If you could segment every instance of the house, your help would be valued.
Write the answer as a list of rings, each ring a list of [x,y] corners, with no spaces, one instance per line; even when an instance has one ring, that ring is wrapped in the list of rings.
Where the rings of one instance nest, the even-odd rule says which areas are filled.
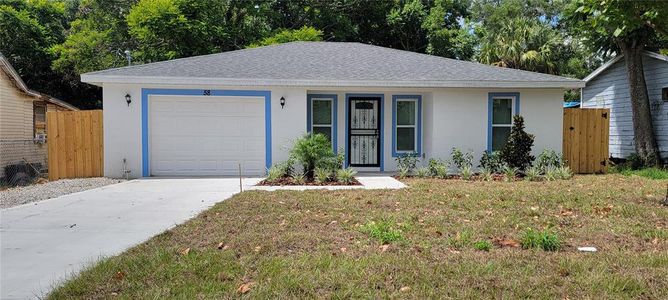
[[[26,162],[46,168],[47,157],[46,136],[46,111],[77,110],[77,108],[65,102],[29,89],[5,57],[0,53],[0,178],[5,178],[4,170],[6,166]]]
[[[82,74],[82,81],[100,86],[103,90],[105,176],[120,177],[126,169],[132,177],[167,176],[236,175],[240,164],[243,175],[261,175],[273,163],[287,160],[292,142],[307,132],[323,133],[330,138],[334,149],[345,153],[346,164],[361,171],[396,171],[395,158],[403,153],[418,153],[424,158],[448,158],[453,147],[474,150],[478,159],[483,151],[501,148],[510,131],[512,115],[519,114],[525,116],[527,130],[536,135],[534,153],[547,148],[562,151],[563,90],[583,87],[581,80],[498,67],[357,43],[311,42],[293,42],[284,44],[165,61]]]
[[[621,54],[599,68],[583,79],[587,84],[582,90],[582,108],[610,108],[610,120],[609,149],[611,158],[625,158],[635,151],[634,144],[634,135],[631,104],[626,66]],[[668,56],[650,52],[644,52],[643,65],[655,133],[662,159],[668,159],[668,102],[668,62]]]

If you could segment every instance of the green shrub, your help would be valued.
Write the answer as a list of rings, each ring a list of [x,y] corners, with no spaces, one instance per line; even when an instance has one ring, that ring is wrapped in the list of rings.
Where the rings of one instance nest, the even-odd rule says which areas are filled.
[[[460,171],[461,171],[461,178],[464,180],[469,180],[472,178],[473,172],[472,167],[467,165],[468,166],[463,166]]]
[[[331,172],[329,169],[321,168],[316,168],[314,171],[314,179],[316,183],[323,183],[328,181],[330,176],[331,176]]]
[[[397,168],[399,172],[408,175],[413,174],[414,171],[419,160],[419,154],[415,153],[402,153],[395,159],[397,163]]]
[[[525,132],[524,127],[524,121],[523,117],[519,115],[515,115],[513,118],[513,124],[510,135],[505,145],[500,154],[504,162],[510,166],[522,171],[529,167],[534,159],[534,158],[531,154],[531,150],[534,140],[534,136]]]
[[[545,173],[545,179],[548,181],[553,181],[559,179],[559,175],[557,169],[557,168],[550,166],[546,168]]]
[[[527,229],[521,236],[520,243],[524,249],[542,249],[545,251],[556,251],[560,249],[561,243],[556,233],[545,230],[539,232],[531,229]]]
[[[295,184],[301,185],[305,184],[306,180],[306,176],[303,174],[297,174],[293,176],[293,180]]]
[[[560,168],[560,167],[564,166],[564,161],[562,156],[558,154],[553,150],[549,149],[544,149],[538,156],[534,165],[536,167],[543,173],[545,172],[548,167]]]
[[[387,220],[381,220],[377,222],[372,221],[368,222],[361,227],[361,231],[367,234],[371,237],[378,240],[383,244],[388,244],[392,242],[404,240],[403,234],[398,225],[394,222]]]
[[[400,169],[402,168],[398,169],[398,174],[399,178],[405,178],[409,176],[410,174],[408,169]]]
[[[443,177],[441,176],[443,173],[447,173],[447,162],[439,159],[431,158],[428,163],[428,167],[430,174],[430,176],[435,177]]]
[[[492,247],[492,243],[487,240],[481,240],[474,243],[473,246],[476,250],[483,251],[489,251]]]
[[[493,175],[491,171],[489,169],[483,168],[480,173],[480,178],[484,181],[492,181],[493,179]]]
[[[415,173],[416,177],[423,178],[428,177],[430,174],[429,169],[426,167],[418,167],[415,171]]]
[[[472,167],[473,155],[473,153],[469,151],[465,153],[461,151],[461,150],[457,148],[453,148],[451,153],[452,159],[451,161],[453,166],[458,170],[461,171],[462,169],[463,168],[467,166]]]
[[[341,169],[337,170],[336,175],[337,180],[342,183],[349,184],[353,182],[354,177],[357,173],[358,172],[351,168],[344,168],[346,169]]]
[[[284,172],[282,168],[276,165],[273,166],[267,170],[267,176],[266,180],[269,181],[274,181],[284,177]]]
[[[556,169],[556,174],[559,179],[566,180],[571,179],[573,176],[573,174],[569,166],[563,166]]]
[[[539,181],[542,179],[541,176],[541,171],[539,167],[533,166],[529,168],[524,172],[525,176],[525,180],[530,181]]]
[[[504,177],[505,181],[509,182],[514,181],[515,176],[517,175],[518,170],[519,169],[515,167],[511,167],[506,165],[503,169]]]
[[[436,177],[441,178],[447,178],[448,176],[448,167],[444,164],[443,164],[435,167]]]
[[[484,151],[481,158],[479,167],[489,170],[492,173],[501,173],[504,167],[504,163],[498,151],[488,152],[489,151]]]
[[[295,142],[292,149],[290,151],[291,157],[302,165],[305,176],[311,180],[313,177],[313,173],[315,168],[321,161],[330,159],[335,156],[328,138],[322,134],[306,134]]]
[[[274,165],[281,173],[281,177],[289,177],[294,175],[294,159],[290,158],[284,162],[280,162]]]
[[[329,172],[334,172],[339,169],[342,169],[344,166],[345,158],[343,149],[340,149],[334,156],[330,157],[325,157],[320,160],[316,163],[316,168],[320,168],[323,169],[331,171]]]

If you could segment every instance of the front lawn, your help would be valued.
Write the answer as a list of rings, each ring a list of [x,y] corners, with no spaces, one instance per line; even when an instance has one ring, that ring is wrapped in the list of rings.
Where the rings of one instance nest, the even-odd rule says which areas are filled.
[[[508,298],[580,299],[585,298],[633,298],[668,299],[668,208],[658,204],[665,196],[668,181],[616,175],[576,176],[573,180],[542,182],[473,182],[433,179],[408,179],[409,189],[394,191],[309,191],[245,192],[219,204],[192,220],[122,254],[102,261],[52,292],[51,299],[120,297],[129,299],[162,298],[196,299],[228,298],[240,295],[256,298]],[[560,246],[558,251],[514,247],[528,233],[547,233],[553,243],[555,234]],[[599,249],[596,253],[577,252],[577,246],[593,246]]]

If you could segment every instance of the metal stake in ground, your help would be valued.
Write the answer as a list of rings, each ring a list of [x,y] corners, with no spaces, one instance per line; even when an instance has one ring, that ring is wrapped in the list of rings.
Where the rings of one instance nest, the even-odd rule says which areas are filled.
[[[243,192],[242,183],[242,176],[241,165],[239,162],[238,166],[239,174],[239,182],[240,192]]]

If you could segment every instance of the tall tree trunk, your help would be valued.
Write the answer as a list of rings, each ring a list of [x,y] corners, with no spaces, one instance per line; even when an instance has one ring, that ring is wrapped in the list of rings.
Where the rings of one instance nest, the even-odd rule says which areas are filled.
[[[642,54],[643,48],[635,42],[628,43],[623,41],[618,43],[624,55],[629,83],[629,91],[631,100],[634,135],[634,141],[636,153],[641,157],[647,166],[657,166],[661,165],[661,159],[653,128],[649,97],[647,90],[642,59]]]

